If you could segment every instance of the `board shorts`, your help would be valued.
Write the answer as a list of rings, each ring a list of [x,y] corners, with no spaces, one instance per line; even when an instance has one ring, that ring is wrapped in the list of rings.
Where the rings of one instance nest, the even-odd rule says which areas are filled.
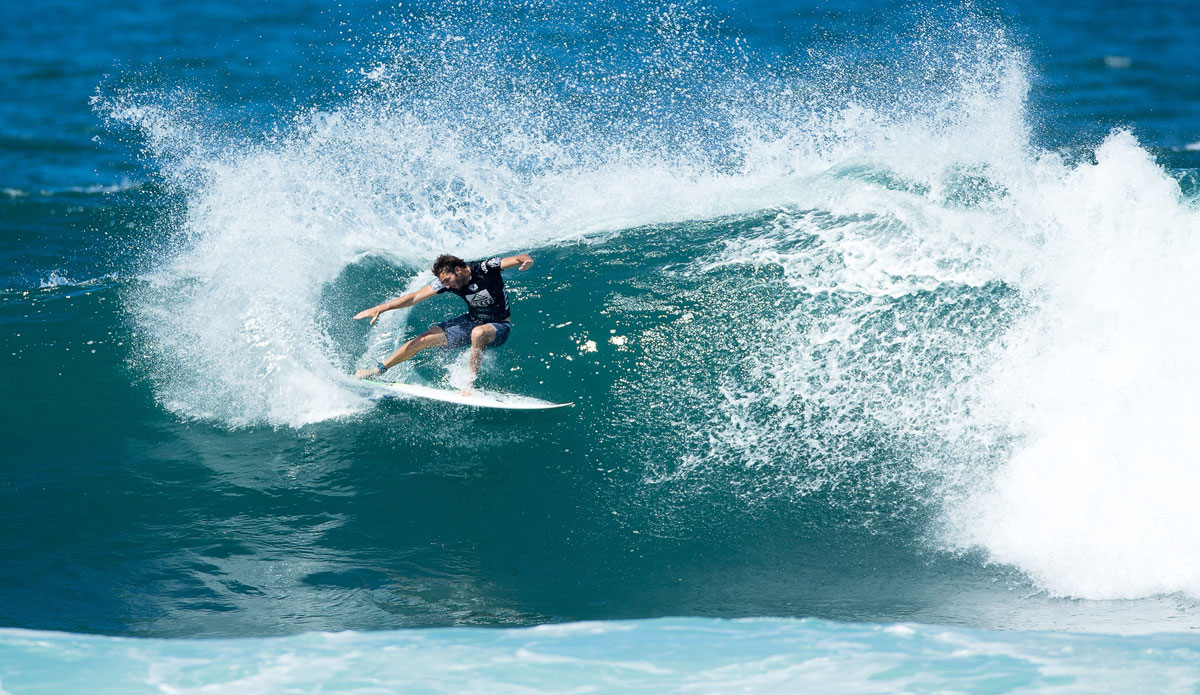
[[[454,349],[471,344],[470,333],[477,326],[489,324],[495,329],[495,335],[491,343],[486,347],[497,347],[505,343],[509,335],[511,327],[510,322],[474,322],[467,313],[437,324],[444,331],[447,341],[446,350]]]

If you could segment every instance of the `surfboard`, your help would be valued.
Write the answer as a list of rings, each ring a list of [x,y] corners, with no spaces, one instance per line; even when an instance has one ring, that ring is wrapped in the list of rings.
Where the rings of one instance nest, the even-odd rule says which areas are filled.
[[[569,403],[555,403],[527,396],[476,390],[465,396],[457,390],[441,389],[422,385],[399,382],[385,382],[363,379],[363,383],[371,384],[399,394],[474,407],[513,410],[545,410],[573,406],[573,402]]]

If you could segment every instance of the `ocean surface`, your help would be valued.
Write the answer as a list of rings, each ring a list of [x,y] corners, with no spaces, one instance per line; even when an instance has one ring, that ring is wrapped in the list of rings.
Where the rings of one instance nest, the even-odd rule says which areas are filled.
[[[1200,289],[1200,10],[1191,0],[904,2],[299,2],[49,2],[6,5],[0,49],[0,693],[994,693],[1200,693]],[[463,307],[446,295],[368,325],[353,314],[429,282],[430,259],[445,251],[472,258],[530,252],[534,267],[505,272],[514,312],[510,341],[485,355],[478,386],[576,405],[542,414],[483,411],[380,395],[348,375]],[[386,375],[446,387],[462,383],[466,354],[430,350]]]

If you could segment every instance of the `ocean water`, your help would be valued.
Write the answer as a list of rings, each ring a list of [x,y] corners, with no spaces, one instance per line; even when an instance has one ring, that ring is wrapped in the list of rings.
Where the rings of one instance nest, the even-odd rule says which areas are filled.
[[[1200,13],[1190,2],[753,3],[270,3],[48,3],[8,7],[0,45],[0,438],[0,693],[375,692],[1200,692],[1200,459],[1195,271],[1200,239]],[[442,251],[474,258],[525,251],[535,267],[505,274],[514,305],[511,340],[485,357],[478,385],[576,405],[545,413],[490,412],[385,398],[347,376],[462,307],[453,296],[385,315],[371,328],[355,312],[429,282],[428,262]],[[446,387],[463,377],[464,353],[426,352],[388,374]]]

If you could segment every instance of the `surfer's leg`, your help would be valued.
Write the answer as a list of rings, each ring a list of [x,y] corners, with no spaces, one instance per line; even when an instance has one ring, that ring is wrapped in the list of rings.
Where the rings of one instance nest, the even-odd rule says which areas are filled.
[[[383,360],[384,367],[389,368],[399,363],[410,359],[422,350],[447,344],[446,334],[440,326],[434,325],[423,334],[404,343],[400,348]],[[376,366],[366,369],[358,370],[355,375],[358,379],[377,375],[381,372]]]
[[[471,377],[471,385],[473,385],[482,357],[484,349],[492,342],[496,335],[496,330],[492,324],[483,324],[473,328],[470,335],[471,339],[471,351],[469,360]],[[469,391],[470,385],[462,391],[465,393]]]
[[[420,351],[430,348],[445,345],[447,341],[446,334],[440,326],[434,324],[423,334],[408,341],[384,361],[385,366],[389,367],[412,358]]]

